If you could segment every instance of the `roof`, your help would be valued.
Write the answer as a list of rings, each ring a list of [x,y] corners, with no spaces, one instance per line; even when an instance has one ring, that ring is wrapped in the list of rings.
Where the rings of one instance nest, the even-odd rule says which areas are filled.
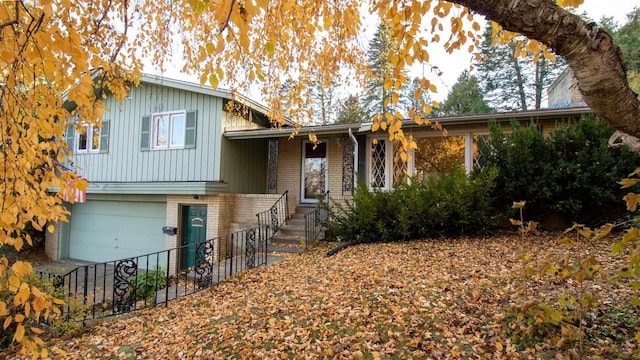
[[[463,125],[482,125],[487,124],[491,120],[502,122],[514,120],[545,120],[560,119],[570,117],[577,117],[592,113],[592,111],[588,106],[579,107],[506,112],[453,116],[437,118],[431,118],[430,120],[439,122],[443,127]],[[371,132],[372,122],[365,123],[306,126],[299,127],[298,135],[307,135],[312,133],[318,135],[343,134],[348,133],[350,128],[355,133]],[[289,137],[296,129],[284,127],[279,129],[248,129],[228,131],[224,133],[224,136],[231,139],[251,139],[266,138]],[[417,124],[411,120],[403,120],[403,128],[410,128],[422,126]]]
[[[217,89],[207,86],[201,86],[195,83],[181,80],[173,79],[156,75],[148,74],[144,74],[140,80],[141,83],[145,83],[159,85],[171,88],[217,97],[234,101],[242,104],[266,116],[269,110],[267,107],[247,97],[236,92],[226,89]],[[285,121],[287,126],[294,126],[293,122],[286,120]]]

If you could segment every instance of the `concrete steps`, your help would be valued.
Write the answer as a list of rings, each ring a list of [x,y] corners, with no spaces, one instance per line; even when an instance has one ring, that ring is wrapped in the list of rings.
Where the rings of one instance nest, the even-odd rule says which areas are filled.
[[[273,251],[295,253],[300,252],[304,249],[305,233],[305,224],[304,215],[314,210],[316,205],[300,205],[296,207],[295,211],[287,221],[271,239],[268,249]]]

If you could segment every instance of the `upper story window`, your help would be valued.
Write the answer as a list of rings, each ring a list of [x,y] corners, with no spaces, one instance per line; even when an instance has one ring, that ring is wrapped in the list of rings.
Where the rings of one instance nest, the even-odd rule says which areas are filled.
[[[156,114],[153,115],[152,120],[153,131],[152,149],[183,148],[185,143],[185,123],[186,111],[180,111],[180,112]]]
[[[77,153],[92,153],[100,151],[100,129],[96,126],[88,124],[84,124],[81,131],[76,132],[76,136],[75,143],[76,144],[75,151]]]
[[[143,117],[140,143],[142,150],[180,149],[195,148],[196,122],[196,111],[190,112],[183,110],[179,111],[175,111],[159,113]]]
[[[83,124],[78,128],[74,125],[69,127],[66,132],[65,137],[70,149],[77,154],[100,153],[104,153],[108,152],[109,144],[109,136],[110,124],[109,120],[102,120],[101,126],[90,124]]]

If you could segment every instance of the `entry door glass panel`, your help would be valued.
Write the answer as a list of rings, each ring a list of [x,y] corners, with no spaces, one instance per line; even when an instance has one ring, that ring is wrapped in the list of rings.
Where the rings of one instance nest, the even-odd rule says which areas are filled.
[[[326,191],[327,151],[327,146],[325,142],[316,144],[310,143],[304,143],[303,179],[303,190],[302,199],[307,201],[312,200],[317,200],[323,198]]]

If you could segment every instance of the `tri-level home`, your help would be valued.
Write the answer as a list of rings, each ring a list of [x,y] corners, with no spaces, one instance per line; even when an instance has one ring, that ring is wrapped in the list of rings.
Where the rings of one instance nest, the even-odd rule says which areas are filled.
[[[438,119],[449,134],[407,121],[403,130],[415,137],[418,147],[406,161],[400,160],[396,146],[384,132],[371,132],[371,123],[316,126],[303,126],[292,139],[293,126],[286,125],[278,129],[272,128],[266,116],[268,110],[256,103],[232,93],[172,79],[144,76],[139,87],[133,88],[128,98],[121,104],[111,97],[106,100],[110,110],[105,114],[102,129],[85,126],[81,133],[69,128],[67,140],[74,154],[70,167],[89,181],[85,203],[67,204],[71,214],[69,223],[55,224],[56,232],[47,235],[45,250],[51,259],[72,259],[96,262],[108,261],[167,249],[216,237],[236,229],[257,224],[256,213],[269,209],[284,192],[288,192],[289,212],[294,213],[296,206],[316,203],[328,193],[333,202],[350,197],[357,181],[364,181],[370,189],[389,190],[406,175],[426,176],[442,165],[443,157],[472,169],[477,155],[474,143],[488,133],[487,124],[492,118],[509,129],[510,122],[535,123],[545,132],[562,123],[571,122],[592,111],[585,107],[448,117]],[[311,132],[321,141],[315,144],[307,140]]]

